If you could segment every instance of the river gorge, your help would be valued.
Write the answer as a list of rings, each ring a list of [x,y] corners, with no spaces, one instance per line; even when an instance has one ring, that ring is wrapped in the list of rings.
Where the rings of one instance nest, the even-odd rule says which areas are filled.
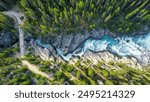
[[[72,50],[67,52],[67,53],[63,51],[63,49],[54,45],[51,43],[44,43],[43,40],[38,38],[34,41],[38,46],[48,49],[53,46],[56,52],[63,60],[68,61],[72,58],[75,57],[82,57],[88,50],[93,52],[94,53],[100,52],[104,52],[106,51],[111,53],[112,54],[122,57],[133,57],[138,60],[139,63],[145,66],[146,64],[146,66],[150,64],[150,32],[145,33],[147,34],[132,35],[132,33],[129,37],[129,35],[124,35],[117,37],[112,37],[112,36],[108,34],[104,35],[100,33],[98,34],[102,36],[97,38],[89,37],[88,37],[80,42],[77,42],[77,47]],[[20,18],[19,15],[24,16],[23,14],[19,12],[19,13],[15,10],[16,11],[11,10],[13,11],[8,11],[3,13],[11,17],[15,17],[16,24],[24,25]],[[23,39],[24,39],[22,34],[24,33],[22,29],[19,26],[20,40],[21,45],[20,43],[21,51],[21,56],[24,52],[24,43]],[[67,47],[68,42],[69,43],[72,43],[68,45],[70,46],[74,46],[71,41],[69,42],[70,38],[66,38],[66,40],[69,40],[65,43]],[[56,39],[59,40],[61,39]],[[95,35],[94,33],[93,35]]]
[[[148,33],[144,35],[128,36],[123,36],[115,38],[112,37],[108,35],[106,36],[101,37],[103,38],[97,39],[89,38],[79,46],[72,52],[68,52],[66,55],[61,48],[56,48],[57,54],[59,54],[64,60],[69,61],[73,56],[77,56],[82,57],[87,50],[89,50],[93,52],[98,52],[107,51],[113,54],[123,57],[132,57],[136,58],[139,62],[145,63],[146,65],[150,63],[149,61],[150,55],[150,33]],[[45,44],[39,39],[38,39],[35,41],[37,45],[41,46],[48,49],[48,48],[52,46],[51,44]]]

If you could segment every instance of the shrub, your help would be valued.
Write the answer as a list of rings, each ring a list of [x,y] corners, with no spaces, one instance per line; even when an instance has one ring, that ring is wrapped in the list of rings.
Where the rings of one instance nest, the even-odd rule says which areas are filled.
[[[107,70],[103,69],[102,72],[102,74],[106,77],[108,77],[109,74]]]
[[[88,73],[87,71],[88,76],[93,77],[94,77],[95,73],[93,69],[92,68],[88,68]]]
[[[106,85],[113,85],[113,82],[109,80],[107,80],[103,83]]]
[[[82,73],[78,70],[77,70],[75,74],[77,78],[81,78]]]

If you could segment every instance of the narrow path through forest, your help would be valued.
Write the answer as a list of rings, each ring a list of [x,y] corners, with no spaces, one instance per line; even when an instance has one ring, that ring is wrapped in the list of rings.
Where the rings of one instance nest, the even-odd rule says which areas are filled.
[[[39,67],[35,66],[36,65],[31,64],[27,61],[26,60],[22,60],[22,64],[28,66],[28,69],[33,72],[33,73],[38,74],[49,79],[50,79],[50,76],[47,74],[39,70]]]

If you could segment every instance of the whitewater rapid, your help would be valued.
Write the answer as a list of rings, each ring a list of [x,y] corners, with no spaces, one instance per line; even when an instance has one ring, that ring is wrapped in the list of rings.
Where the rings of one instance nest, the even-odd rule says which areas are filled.
[[[82,45],[83,46],[80,46],[74,51],[72,53],[64,54],[63,50],[59,48],[56,48],[57,54],[61,56],[64,60],[69,61],[73,56],[77,56],[82,57],[87,50],[90,50],[94,52],[109,51],[111,53],[116,54],[123,57],[134,57],[138,60],[140,61],[144,61],[143,57],[147,57],[148,61],[149,60],[150,52],[150,32],[144,35],[129,36],[125,35],[120,37],[114,38],[110,36],[104,36],[100,39],[96,39],[90,38],[85,41]],[[38,39],[35,41],[37,45],[41,46],[48,49],[49,48],[53,46],[50,44],[46,44],[42,43],[42,40]]]

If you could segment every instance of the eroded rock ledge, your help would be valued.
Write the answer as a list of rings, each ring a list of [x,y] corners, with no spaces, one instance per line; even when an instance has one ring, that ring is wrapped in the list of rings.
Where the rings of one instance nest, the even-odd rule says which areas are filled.
[[[77,47],[81,47],[84,41],[90,37],[90,38],[99,39],[103,36],[106,35],[116,36],[115,34],[108,32],[110,31],[101,30],[99,31],[94,31],[85,35],[80,34],[72,35],[65,35],[61,36],[61,35],[54,38],[50,38],[46,40],[42,40],[45,42],[43,43],[49,43],[53,46],[48,47],[50,48],[45,48],[41,46],[38,46],[35,42],[35,40],[30,41],[31,46],[30,47],[34,48],[33,54],[34,53],[40,56],[42,59],[47,60],[53,60],[64,61],[62,57],[57,54],[56,48],[62,49],[64,53],[65,51],[64,55],[68,53],[73,52]],[[135,69],[140,69],[145,67],[149,65],[149,61],[149,60],[143,58],[143,62],[137,60],[136,58],[132,57],[122,57],[111,53],[107,51],[99,52],[93,52],[89,50],[87,50],[82,57],[78,57],[74,56],[69,60],[69,63],[73,64],[79,60],[81,59],[85,60],[89,60],[93,62],[94,65],[100,61],[101,61],[105,62],[106,66],[108,63],[123,63],[130,67],[137,68]],[[147,60],[148,62],[146,62]]]
[[[94,53],[90,51],[87,51],[83,56],[82,58],[78,57],[73,57],[69,62],[70,64],[74,64],[79,60],[81,59],[87,61],[85,60],[90,60],[90,61],[94,63],[92,64],[97,64],[99,62],[104,62],[106,65],[110,63],[121,63],[125,64],[130,67],[137,69],[142,69],[144,66],[141,65],[135,58],[131,57],[132,58],[122,57],[116,56],[108,52],[104,52]],[[62,60],[64,63],[64,60],[59,56],[55,53],[55,50],[53,53],[48,50],[48,49],[37,46],[34,47],[35,51],[34,49],[36,55],[40,56],[43,60],[52,60],[56,61],[56,60],[61,62]]]

